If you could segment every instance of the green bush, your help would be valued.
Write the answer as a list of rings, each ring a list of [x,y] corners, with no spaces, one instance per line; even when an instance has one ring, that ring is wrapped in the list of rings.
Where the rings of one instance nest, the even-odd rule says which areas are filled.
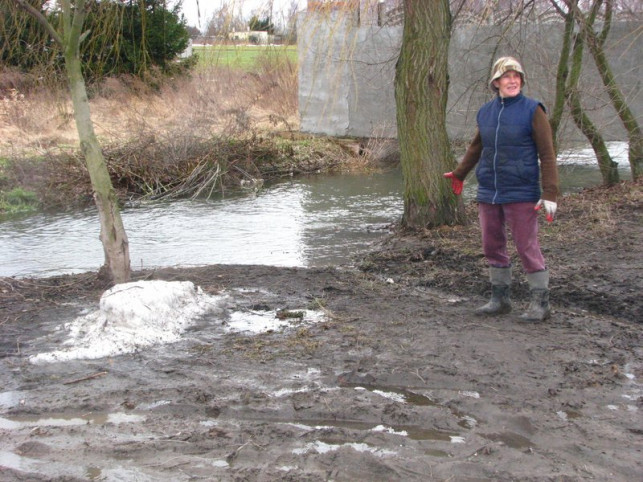
[[[140,2],[131,2],[88,0],[88,12],[83,30],[91,32],[81,45],[81,54],[85,79],[91,83],[112,75],[129,74],[145,79],[152,70],[175,75],[178,62],[184,70],[197,62],[194,61],[178,61],[178,57],[188,46],[189,34],[179,3],[168,9],[165,0],[144,0]],[[13,2],[0,2],[0,58],[3,64],[10,67],[17,67],[24,72],[29,72],[37,68],[41,71],[44,65],[50,71],[61,73],[63,66],[62,54],[37,21],[24,11],[17,8]],[[41,0],[29,0],[34,7],[42,11],[52,25],[57,25],[62,21],[60,12],[43,10]]]

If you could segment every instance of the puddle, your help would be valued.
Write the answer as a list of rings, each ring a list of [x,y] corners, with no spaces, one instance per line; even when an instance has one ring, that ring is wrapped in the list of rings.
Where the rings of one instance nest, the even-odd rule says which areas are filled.
[[[364,443],[354,443],[332,444],[326,443],[320,440],[306,444],[303,448],[293,450],[292,453],[296,455],[304,455],[312,452],[320,454],[323,454],[338,450],[345,447],[349,447],[359,452],[367,452],[379,457],[390,455],[392,456],[397,455],[397,452],[385,449],[374,447]]]
[[[342,384],[342,387],[351,387],[357,390],[366,390],[384,397],[403,403],[407,403],[418,406],[440,406],[428,397],[406,389],[401,389],[397,387],[383,386],[363,384],[349,384]]]
[[[282,316],[283,310],[233,312],[225,326],[225,332],[234,332],[256,334],[280,330],[289,327],[315,323],[325,320],[325,315],[322,311],[317,311],[301,309],[302,310],[288,310],[291,316]]]
[[[147,419],[141,415],[118,412],[116,413],[90,413],[80,415],[56,414],[45,418],[35,415],[22,415],[6,417],[0,417],[0,429],[7,430],[17,430],[30,427],[56,427],[79,426],[90,424],[101,425],[108,423],[114,424],[143,422]]]
[[[40,460],[21,456],[9,451],[0,451],[0,467],[25,473],[26,474],[34,474],[46,475],[48,480],[54,479],[56,474],[64,475],[64,478],[70,478],[87,479],[87,470],[81,467],[75,467],[68,464],[57,463],[47,460]]]
[[[524,449],[535,446],[530,440],[523,436],[512,432],[503,432],[505,433],[483,434],[479,434],[483,437],[489,440],[496,442],[500,442],[511,448],[518,449]]]
[[[102,477],[102,471],[99,467],[90,466],[86,468],[85,477],[89,480],[97,480]]]
[[[418,406],[425,406],[444,407],[427,396],[409,390],[396,387],[367,384],[354,384],[348,383],[341,386],[344,387],[352,387],[356,390],[366,390],[392,400],[402,403],[407,403]],[[425,429],[413,426],[406,427],[400,426],[392,429],[405,431],[408,437],[414,440],[434,440],[449,441],[452,443],[464,443],[464,438],[454,433],[443,432],[430,429]],[[471,429],[477,426],[478,422],[475,418],[461,413],[454,409],[450,409],[452,414],[459,419],[458,425],[466,429]],[[475,398],[480,396],[475,392],[460,392],[461,394]]]
[[[27,392],[17,391],[9,391],[0,393],[0,409],[8,409],[16,407],[23,404],[26,397]]]
[[[556,412],[559,418],[566,421],[579,418],[583,417],[580,411],[572,410],[563,410]]]
[[[435,449],[429,449],[424,451],[425,454],[430,456],[443,458],[444,457],[450,457],[450,454],[444,451],[439,450]]]
[[[108,469],[104,469],[94,466],[75,466],[68,463],[60,463],[49,460],[42,460],[21,456],[9,451],[4,451],[0,450],[0,467],[18,472],[22,472],[26,480],[33,480],[33,476],[38,475],[37,480],[81,480],[134,480],[143,482],[148,481],[155,480],[134,469],[134,470],[119,466]]]
[[[459,435],[452,432],[448,432],[427,428],[409,425],[392,425],[388,426],[367,422],[344,420],[309,420],[305,421],[299,421],[290,424],[301,428],[318,430],[343,429],[362,431],[369,431],[387,433],[407,437],[410,439],[418,441],[424,440],[443,441],[454,443],[459,443],[457,439]]]

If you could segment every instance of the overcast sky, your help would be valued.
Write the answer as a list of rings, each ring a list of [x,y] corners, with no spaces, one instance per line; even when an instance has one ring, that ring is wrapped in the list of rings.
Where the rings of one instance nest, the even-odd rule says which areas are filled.
[[[214,12],[220,9],[223,4],[227,4],[234,7],[235,11],[242,10],[243,16],[249,19],[252,14],[256,12],[260,14],[267,11],[271,0],[199,0],[199,7],[197,11],[197,0],[183,0],[183,6],[182,10],[186,18],[188,25],[197,27],[203,29]],[[273,15],[277,21],[281,12],[288,10],[293,1],[297,4],[300,9],[306,8],[307,0],[272,0],[273,6]],[[199,19],[198,10],[200,13],[200,24]]]

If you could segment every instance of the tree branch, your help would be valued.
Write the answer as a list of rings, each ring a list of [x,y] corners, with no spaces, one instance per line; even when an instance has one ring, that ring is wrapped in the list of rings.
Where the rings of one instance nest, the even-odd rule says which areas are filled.
[[[55,42],[63,49],[63,43],[62,39],[43,14],[43,13],[35,8],[24,0],[14,0],[18,6],[26,11],[40,23],[44,27]]]

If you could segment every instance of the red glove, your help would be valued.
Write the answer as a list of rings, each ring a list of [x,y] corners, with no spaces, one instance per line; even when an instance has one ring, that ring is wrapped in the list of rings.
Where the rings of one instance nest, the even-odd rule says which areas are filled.
[[[443,177],[452,179],[451,180],[451,187],[454,194],[459,195],[462,193],[463,187],[464,182],[454,176],[453,172],[448,172],[443,175]]]

